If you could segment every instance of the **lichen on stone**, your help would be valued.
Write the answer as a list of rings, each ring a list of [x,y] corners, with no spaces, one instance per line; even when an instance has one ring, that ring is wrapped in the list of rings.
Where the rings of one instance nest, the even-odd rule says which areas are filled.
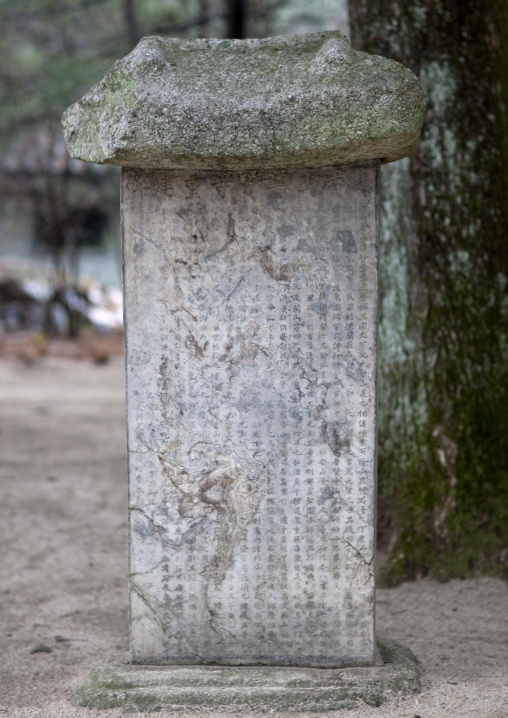
[[[377,707],[399,695],[418,694],[421,689],[419,662],[408,648],[393,640],[377,639],[381,665],[361,668],[329,669],[289,668],[254,666],[250,667],[214,666],[137,666],[124,659],[113,659],[105,666],[89,674],[74,691],[71,701],[74,705],[100,710],[118,708],[125,712],[159,711],[163,710],[214,711],[238,715],[242,710],[269,713],[280,711],[324,713],[330,711],[360,708],[366,705]]]
[[[378,159],[385,163],[404,157],[414,151],[422,124],[424,104],[421,86],[414,74],[399,63],[351,49],[346,37],[337,31],[257,40],[184,40],[154,37],[144,38],[130,55],[117,63],[104,79],[64,113],[63,124],[70,155],[87,161],[148,168],[245,169],[291,167],[316,167]]]

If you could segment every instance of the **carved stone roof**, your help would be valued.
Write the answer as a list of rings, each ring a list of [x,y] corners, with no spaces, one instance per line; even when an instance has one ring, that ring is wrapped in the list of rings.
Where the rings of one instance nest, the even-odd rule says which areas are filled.
[[[344,35],[335,31],[255,40],[183,40],[155,37],[145,37],[125,59],[118,61],[106,77],[64,113],[63,122],[68,150],[73,157],[93,162],[148,168],[246,169],[312,167],[371,161],[391,162],[410,154],[415,148],[423,121],[424,101],[420,84],[412,72],[397,62],[353,50]]]

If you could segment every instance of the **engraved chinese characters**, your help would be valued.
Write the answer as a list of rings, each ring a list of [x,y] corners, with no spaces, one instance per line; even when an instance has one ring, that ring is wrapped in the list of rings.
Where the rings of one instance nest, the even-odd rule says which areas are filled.
[[[293,171],[205,172],[123,170],[123,193],[127,344],[128,416],[131,536],[131,634],[133,658],[139,662],[334,666],[372,664],[374,651],[373,579],[376,449],[377,202],[378,166]]]

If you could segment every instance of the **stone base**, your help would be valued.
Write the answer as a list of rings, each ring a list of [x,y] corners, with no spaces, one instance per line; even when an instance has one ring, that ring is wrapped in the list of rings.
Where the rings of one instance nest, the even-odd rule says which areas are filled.
[[[321,712],[354,708],[362,705],[379,706],[398,693],[418,693],[420,688],[418,661],[408,648],[392,640],[378,640],[379,660],[377,666],[361,668],[327,669],[271,667],[177,666],[157,666],[133,665],[126,659],[113,661],[89,675],[73,694],[72,701],[75,705],[99,709],[120,707],[132,711],[181,710],[195,710],[217,708],[223,711],[296,711]]]

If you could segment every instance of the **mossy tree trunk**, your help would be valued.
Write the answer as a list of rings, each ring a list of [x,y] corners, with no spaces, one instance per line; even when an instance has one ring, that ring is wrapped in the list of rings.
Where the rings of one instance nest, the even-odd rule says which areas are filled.
[[[359,49],[388,56],[411,68],[421,78],[429,105],[419,148],[412,158],[383,168],[381,259],[379,487],[381,530],[392,538],[384,576],[389,582],[424,574],[445,578],[481,571],[507,576],[508,570],[508,178],[508,5],[505,0],[356,0],[349,5],[353,45]]]

